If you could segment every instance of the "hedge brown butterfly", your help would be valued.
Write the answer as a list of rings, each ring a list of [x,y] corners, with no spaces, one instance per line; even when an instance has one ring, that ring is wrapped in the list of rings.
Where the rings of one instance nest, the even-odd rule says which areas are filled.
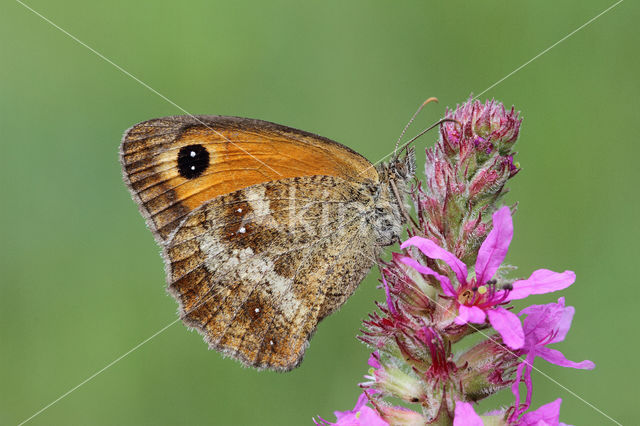
[[[154,236],[163,250],[169,292],[178,300],[180,317],[187,326],[195,328],[212,348],[255,368],[287,371],[299,365],[318,322],[343,305],[374,264],[383,247],[398,241],[405,220],[404,195],[415,170],[414,150],[408,149],[404,157],[395,156],[391,162],[374,166],[360,154],[330,139],[269,122],[244,118],[217,116],[173,116],[141,122],[126,131],[120,149],[124,180]]]

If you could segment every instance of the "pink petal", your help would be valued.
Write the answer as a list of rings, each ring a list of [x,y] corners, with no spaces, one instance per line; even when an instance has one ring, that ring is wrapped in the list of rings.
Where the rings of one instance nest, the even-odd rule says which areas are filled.
[[[516,377],[514,381],[511,386],[511,390],[515,397],[515,401],[514,406],[518,411],[520,404],[520,396],[519,387],[523,374],[526,364],[523,362],[518,365],[516,372]],[[517,414],[514,416],[517,417]]]
[[[442,260],[447,263],[457,276],[458,281],[462,284],[466,283],[467,275],[467,266],[454,255],[446,250],[440,247],[435,243],[429,239],[417,236],[413,236],[399,246],[403,249],[409,246],[415,246],[424,254],[429,258]]]
[[[525,308],[519,312],[519,316],[525,315],[534,316],[542,315],[546,315],[546,311],[552,307],[561,309],[564,308],[564,298],[559,298],[559,303],[552,303],[541,305],[531,305]],[[560,305],[560,300],[562,302]]]
[[[548,343],[553,343],[560,342],[564,340],[571,326],[572,320],[575,313],[575,308],[571,306],[564,308],[561,317],[556,326],[557,328],[555,337]],[[564,306],[564,298],[561,298],[558,305]]]
[[[523,347],[524,343],[524,332],[519,318],[511,312],[503,308],[488,309],[487,315],[488,313],[489,320],[494,329],[500,333],[505,344],[512,349],[518,349]]]
[[[476,414],[472,404],[466,402],[458,401],[455,406],[455,415],[453,423],[453,426],[485,426],[480,416]]]
[[[509,420],[516,419],[525,411],[529,408],[531,402],[532,392],[532,381],[531,379],[532,363],[535,357],[529,354],[524,361],[519,364],[516,371],[516,378],[511,387],[513,393],[515,397],[515,402],[513,406],[515,408],[514,412],[510,415]],[[521,404],[521,397],[519,391],[519,384],[524,377],[526,392],[525,402]]]
[[[531,402],[532,392],[532,382],[531,378],[532,364],[535,358],[532,354],[527,354],[526,359],[519,364],[516,371],[516,378],[511,387],[513,393],[515,397],[515,402],[513,406],[515,409],[509,418],[510,419],[517,418],[525,411],[529,408]],[[521,399],[519,391],[519,384],[524,377],[526,392],[525,402],[521,404]]]
[[[527,315],[524,320],[523,327],[525,334],[525,342],[528,347],[533,347],[541,343],[548,344],[563,340],[569,328],[574,309],[570,307],[565,308],[563,305],[556,303],[551,303],[543,305],[533,305],[522,310],[519,315]]]
[[[403,263],[411,267],[422,274],[427,275],[431,275],[438,279],[441,284],[442,289],[445,295],[455,297],[456,295],[455,291],[452,286],[448,277],[441,275],[437,273],[431,269],[421,264],[416,260],[409,257],[403,257],[399,259],[401,263]]]
[[[513,283],[513,290],[509,291],[506,301],[521,299],[534,294],[543,294],[565,289],[575,282],[576,277],[574,271],[567,271],[560,273],[544,269],[540,269],[533,272],[529,278],[525,280],[518,280]]]
[[[486,313],[480,307],[474,306],[469,307],[464,305],[459,305],[459,313],[455,320],[455,324],[462,325],[470,322],[478,324],[484,323],[486,319]]]
[[[475,271],[478,285],[482,284],[491,279],[505,258],[513,236],[513,224],[509,207],[504,206],[493,214],[493,228],[481,246],[479,250],[476,262]]]
[[[531,357],[527,356],[525,364],[524,380],[527,393],[525,400],[525,404],[526,408],[530,407],[531,402],[532,398],[532,378],[531,374],[533,369],[533,363],[536,357]]]
[[[545,347],[538,347],[535,351],[535,355],[540,357],[553,364],[558,365],[564,367],[569,367],[579,369],[592,369],[596,366],[592,361],[586,360],[579,362],[574,362],[566,359],[560,351],[553,349]]]
[[[556,425],[558,425],[560,412],[561,398],[559,398],[554,401],[540,407],[536,410],[531,412],[525,413],[520,420],[518,424],[520,426]]]

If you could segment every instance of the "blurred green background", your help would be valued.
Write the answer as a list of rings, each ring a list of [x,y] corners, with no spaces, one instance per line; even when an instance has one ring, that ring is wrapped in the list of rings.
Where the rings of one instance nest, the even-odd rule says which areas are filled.
[[[225,114],[265,119],[327,136],[354,148],[374,162],[388,153],[415,108],[427,97],[438,96],[441,104],[428,106],[411,133],[441,117],[445,106],[464,101],[472,91],[477,94],[614,3],[602,0],[540,1],[323,1],[59,1],[31,0],[27,4],[191,113]],[[122,131],[138,121],[182,112],[16,2],[5,1],[0,12],[0,122],[2,150],[0,157],[0,286],[0,425],[19,423],[175,319],[176,303],[164,290],[164,273],[159,251],[122,182],[117,153]],[[536,268],[575,269],[579,281],[563,293],[577,312],[568,340],[555,346],[573,360],[591,359],[598,365],[594,371],[563,369],[538,360],[536,366],[571,391],[620,422],[635,424],[638,369],[637,273],[640,208],[637,127],[639,117],[638,4],[628,0],[483,95],[520,108],[525,119],[517,148],[523,171],[511,182],[510,202],[519,201],[515,238],[507,260],[527,275]],[[322,323],[300,368],[286,374],[252,371],[207,349],[200,336],[177,323],[32,420],[33,425],[309,424],[316,414],[333,420],[332,411],[350,409],[357,398],[369,351],[353,337],[380,294],[374,270],[343,309]],[[574,424],[611,424],[607,419],[571,393],[540,375],[534,374],[534,406],[563,397],[561,420]],[[484,402],[480,410],[511,402],[507,391]],[[422,150],[436,138],[435,131],[418,142],[419,162],[425,161]],[[529,302],[542,303],[558,299],[558,294],[532,297]]]

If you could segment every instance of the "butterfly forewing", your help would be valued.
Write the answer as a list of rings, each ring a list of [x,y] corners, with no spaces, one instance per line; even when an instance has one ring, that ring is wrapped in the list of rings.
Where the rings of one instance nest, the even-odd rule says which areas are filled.
[[[358,181],[378,181],[378,173],[365,158],[346,147],[328,139],[306,132],[268,122],[243,118],[216,116],[176,116],[151,120],[135,125],[125,133],[120,154],[125,180],[150,228],[159,242],[163,242],[189,213],[215,197],[260,183],[293,177],[319,175],[335,176]]]
[[[371,185],[329,176],[312,176],[285,179],[251,186],[211,200],[192,212],[170,238],[165,250],[171,292],[179,301],[183,320],[202,334],[210,346],[251,366],[281,370],[288,370],[298,365],[319,320],[338,308],[352,293],[371,267],[379,249],[374,240],[375,231],[368,219],[375,202]]]

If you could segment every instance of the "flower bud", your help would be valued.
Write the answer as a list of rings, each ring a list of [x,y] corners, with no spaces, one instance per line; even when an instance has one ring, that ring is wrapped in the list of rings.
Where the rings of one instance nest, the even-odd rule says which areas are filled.
[[[519,363],[519,357],[503,344],[498,336],[491,336],[491,338],[483,341],[469,349],[458,357],[456,363],[459,367],[457,377],[462,385],[462,391],[466,400],[471,401],[477,401],[493,394],[500,390],[509,386],[514,382],[516,369]]]
[[[445,123],[441,129],[441,139],[454,152],[466,140],[471,141],[476,149],[487,154],[496,149],[502,152],[509,149],[518,138],[520,126],[522,121],[519,117],[519,113],[512,108],[508,113],[502,104],[493,100],[484,102],[484,105],[470,97],[466,103],[456,107],[455,111],[448,110],[445,117],[455,119],[460,125],[454,122]]]
[[[369,371],[369,375],[364,377],[370,380],[361,384],[361,387],[368,389],[373,389],[385,394],[394,396],[408,402],[416,403],[424,398],[424,390],[422,382],[415,372],[403,367],[392,358],[386,357],[382,359],[377,351],[370,355],[369,364],[372,368]]]

